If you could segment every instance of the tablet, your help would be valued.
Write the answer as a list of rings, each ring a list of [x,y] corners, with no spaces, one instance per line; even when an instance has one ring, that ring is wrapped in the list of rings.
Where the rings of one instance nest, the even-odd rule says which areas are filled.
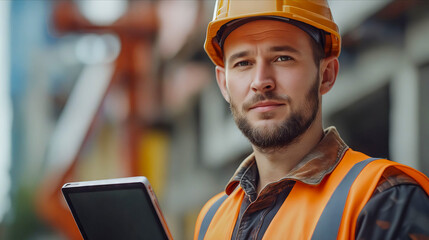
[[[82,235],[85,240],[130,239],[142,239],[161,240],[172,239],[171,235],[161,211],[155,195],[146,177],[131,177],[127,178],[122,178],[102,180],[79,182],[66,183],[62,188],[62,192],[78,227]]]

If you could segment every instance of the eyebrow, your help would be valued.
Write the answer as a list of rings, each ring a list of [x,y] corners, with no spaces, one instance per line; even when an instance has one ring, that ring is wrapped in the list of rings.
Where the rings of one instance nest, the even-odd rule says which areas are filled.
[[[228,62],[227,60],[228,65],[232,63],[234,61],[239,58],[244,57],[249,55],[249,51],[243,51],[241,52],[240,52],[233,54],[229,57]]]

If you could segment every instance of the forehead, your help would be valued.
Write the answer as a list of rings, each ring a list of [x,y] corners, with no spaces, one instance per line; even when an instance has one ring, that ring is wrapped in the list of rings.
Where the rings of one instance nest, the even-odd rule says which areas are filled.
[[[272,20],[256,20],[245,24],[232,31],[226,39],[224,45],[224,52],[226,59],[231,52],[241,48],[256,46],[263,46],[272,47],[272,45],[283,45],[292,47],[301,52],[311,51],[310,36],[299,28],[291,24],[282,21]]]

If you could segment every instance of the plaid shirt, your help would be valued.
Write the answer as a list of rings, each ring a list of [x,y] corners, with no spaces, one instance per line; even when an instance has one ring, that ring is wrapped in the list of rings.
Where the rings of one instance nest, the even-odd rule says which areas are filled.
[[[232,239],[262,239],[263,235],[282,204],[292,189],[296,181],[311,185],[318,185],[327,174],[331,173],[339,162],[348,148],[334,127],[325,129],[325,135],[316,147],[304,157],[302,161],[283,178],[264,187],[258,195],[257,188],[259,176],[255,158],[253,154],[246,158],[241,164],[226,187],[225,191],[229,196],[239,184],[246,194],[241,206],[232,237]],[[396,169],[388,169],[383,175],[379,182],[378,186],[369,202],[365,206],[358,218],[356,232],[356,239],[429,239],[429,199],[425,192],[416,184],[414,180]]]

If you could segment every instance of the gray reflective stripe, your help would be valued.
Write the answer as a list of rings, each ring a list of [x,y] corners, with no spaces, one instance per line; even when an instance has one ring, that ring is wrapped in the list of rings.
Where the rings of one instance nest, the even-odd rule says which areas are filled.
[[[313,233],[312,240],[337,239],[339,229],[345,205],[349,191],[352,185],[356,178],[366,165],[378,158],[370,158],[363,161],[356,163],[349,171],[335,190],[324,209],[320,218]]]
[[[210,208],[206,214],[201,224],[199,233],[198,238],[198,240],[203,240],[206,233],[213,217],[220,206],[228,196],[228,195],[225,194],[214,203]]]

